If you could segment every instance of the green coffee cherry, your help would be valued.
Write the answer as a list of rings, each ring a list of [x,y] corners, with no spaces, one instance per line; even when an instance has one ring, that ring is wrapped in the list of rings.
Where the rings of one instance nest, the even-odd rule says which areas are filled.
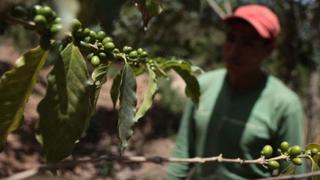
[[[95,31],[91,30],[89,34],[89,35],[92,39],[96,39],[97,37],[97,35]]]
[[[101,53],[100,51],[99,56],[101,59],[105,59],[106,57],[106,53],[102,52]]]
[[[33,7],[33,11],[38,14],[38,13],[41,7],[42,9],[42,6],[40,5],[34,5]]]
[[[62,19],[59,17],[58,17],[54,19],[53,24],[61,24]]]
[[[140,57],[144,58],[148,56],[148,53],[145,51],[143,51],[140,55]]]
[[[289,155],[292,156],[296,156],[300,154],[301,154],[302,150],[300,146],[294,145],[296,146],[292,146],[289,151]]]
[[[63,28],[61,24],[55,24],[50,28],[50,32],[54,35],[56,34]]]
[[[312,148],[311,150],[311,154],[314,155],[315,155],[320,151],[316,148]]]
[[[121,51],[117,48],[113,49],[112,53],[115,54],[119,54],[120,52]]]
[[[292,160],[293,164],[297,165],[298,166],[302,165],[303,162],[301,158],[295,157],[297,158],[293,158]]]
[[[108,37],[105,37],[102,41],[103,44],[114,41],[111,39],[113,38],[106,36]]]
[[[75,31],[82,27],[82,23],[77,19],[73,19],[72,22],[72,30]]]
[[[100,58],[98,56],[94,55],[91,59],[91,64],[94,66],[98,66],[100,63]]]
[[[105,38],[106,35],[104,31],[100,31],[96,33],[97,35],[97,39],[101,41]]]
[[[114,49],[115,47],[114,43],[112,42],[108,42],[104,44],[103,44],[105,49],[110,50]]]
[[[268,145],[265,145],[262,150],[261,152],[261,156],[262,155],[268,158],[269,156],[270,158],[273,153],[273,149],[272,146]]]
[[[133,58],[133,59],[138,57],[138,55],[137,51],[133,50],[135,51],[131,51],[128,56],[131,58]]]
[[[138,48],[137,51],[139,55],[143,52],[145,51],[141,48]]]
[[[33,20],[36,24],[38,26],[42,26],[43,27],[47,24],[47,20],[46,17],[45,17],[42,15],[36,15]]]
[[[124,46],[123,48],[123,52],[128,53],[132,51],[133,50],[132,47],[128,46]]]
[[[290,146],[288,142],[286,141],[284,141],[280,144],[280,148],[282,152],[284,152],[288,151],[288,150]]]
[[[90,31],[92,31],[88,28],[85,28],[83,31],[83,32],[85,36],[89,36],[90,35]]]
[[[47,18],[49,18],[53,16],[53,10],[48,6],[44,6],[42,7],[37,10],[37,14],[45,16]]]
[[[273,170],[276,169],[278,169],[280,166],[279,162],[275,161],[276,160],[272,160],[267,162],[269,168]]]

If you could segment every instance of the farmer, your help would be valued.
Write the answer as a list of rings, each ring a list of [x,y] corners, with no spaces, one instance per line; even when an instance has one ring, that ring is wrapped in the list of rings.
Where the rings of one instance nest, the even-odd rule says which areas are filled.
[[[217,156],[221,154],[224,158],[259,159],[261,149],[267,144],[278,148],[281,142],[287,141],[292,145],[303,145],[303,132],[304,116],[300,100],[296,94],[285,86],[280,80],[264,71],[262,67],[263,62],[271,53],[275,46],[280,30],[280,25],[277,16],[267,7],[260,5],[245,5],[236,9],[234,13],[224,19],[226,38],[224,46],[224,58],[225,68],[211,71],[199,77],[199,81],[201,89],[201,95],[198,107],[189,102],[184,112],[176,143],[176,148],[173,156],[178,158],[207,157]],[[271,171],[261,165],[253,164],[211,162],[198,164],[178,163],[171,163],[168,168],[168,174],[167,179],[183,179],[187,177],[194,179],[248,179],[271,176]]]

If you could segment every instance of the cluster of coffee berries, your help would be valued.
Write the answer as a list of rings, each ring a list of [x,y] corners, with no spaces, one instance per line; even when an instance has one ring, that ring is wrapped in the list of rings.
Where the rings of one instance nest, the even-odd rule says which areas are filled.
[[[303,151],[300,146],[296,145],[292,146],[290,146],[288,142],[285,141],[281,143],[279,148],[278,150],[282,155],[286,155],[291,162],[295,165],[300,166],[298,165],[302,165],[303,161],[299,155],[300,155],[304,152]],[[265,145],[262,150],[261,152],[261,156],[263,156],[266,158],[270,158],[273,154],[274,152],[272,146],[268,145]],[[280,165],[278,161],[274,160],[269,160],[268,159],[267,164],[270,169],[278,169]],[[318,153],[318,149],[315,148],[309,151],[310,154]]]
[[[35,24],[36,29],[38,33],[42,35],[40,41],[40,46],[44,49],[48,49],[50,46],[50,39],[56,35],[62,28],[61,19],[62,18],[56,16],[58,15],[48,6],[44,6],[36,5],[35,4],[34,9],[35,14],[33,20]]]
[[[300,146],[296,145],[290,147],[289,143],[285,141],[280,144],[280,149],[281,153],[288,155],[289,155],[289,157],[292,163],[296,165],[302,165],[303,162],[301,158],[299,157],[298,156],[303,153],[302,148]]]
[[[73,19],[72,24],[72,35],[74,39],[74,42],[80,46],[87,55],[87,60],[90,61],[93,66],[97,66],[101,64],[101,63],[105,63],[108,62],[108,58],[112,58],[112,51],[114,50],[115,46],[112,38],[106,35],[104,31],[95,31],[88,28],[84,28],[82,27],[82,23],[77,19]]]

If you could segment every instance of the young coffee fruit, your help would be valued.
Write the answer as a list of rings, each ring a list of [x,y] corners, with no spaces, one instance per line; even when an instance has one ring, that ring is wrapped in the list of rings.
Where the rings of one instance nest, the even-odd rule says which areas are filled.
[[[91,59],[91,64],[94,66],[98,66],[100,63],[100,58],[99,57],[95,55],[95,57],[94,55]]]
[[[312,148],[311,150],[311,154],[314,155],[315,155],[320,151],[316,148]]]
[[[290,145],[289,144],[287,141],[284,141],[280,144],[280,148],[282,152],[284,152],[288,151]]]
[[[106,35],[104,31],[100,31],[96,33],[97,39],[101,41],[105,38]]]
[[[36,24],[38,26],[45,26],[47,24],[47,20],[45,16],[41,15],[36,15],[33,20]]]
[[[53,10],[48,6],[43,6],[41,7],[37,9],[36,8],[37,14],[39,14],[45,16],[47,18],[54,16],[53,15]]]
[[[134,59],[135,58],[139,57],[138,56],[138,55],[137,51],[133,50],[135,51],[131,51],[129,54],[129,57]]]
[[[293,164],[297,165],[298,166],[302,165],[302,163],[303,163],[301,158],[296,157],[292,159]]]
[[[108,36],[106,37],[102,40],[103,45],[104,44],[110,42],[112,42],[113,41],[111,37]]]
[[[54,35],[56,34],[63,28],[61,24],[55,24],[50,28],[50,32]]]
[[[268,158],[269,156],[270,158],[273,153],[273,149],[272,146],[268,145],[265,145],[262,150],[261,152],[261,156],[262,155]]]
[[[113,42],[107,42],[103,44],[104,48],[108,50],[112,50],[116,47],[115,46]]]
[[[276,169],[278,169],[280,166],[279,162],[274,160],[270,160],[272,161],[268,161],[268,163],[267,163],[269,168],[273,170]]]
[[[289,155],[292,156],[296,156],[300,154],[301,154],[302,150],[300,146],[296,145],[294,146],[292,146],[289,151]]]
[[[73,19],[72,22],[72,30],[75,31],[82,27],[82,26],[81,22],[77,19]]]
[[[124,54],[125,53],[129,53],[133,50],[132,47],[128,46],[124,46],[123,49]]]

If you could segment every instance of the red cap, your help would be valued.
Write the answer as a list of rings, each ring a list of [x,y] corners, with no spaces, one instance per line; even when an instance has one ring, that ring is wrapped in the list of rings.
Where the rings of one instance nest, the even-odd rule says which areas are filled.
[[[250,24],[256,29],[260,36],[266,39],[276,39],[278,35],[280,32],[280,24],[278,18],[275,13],[265,6],[253,4],[249,5],[247,5],[241,6],[235,10],[235,11],[232,16],[227,16],[224,20],[224,22],[228,22],[228,21],[240,18],[246,21]]]

